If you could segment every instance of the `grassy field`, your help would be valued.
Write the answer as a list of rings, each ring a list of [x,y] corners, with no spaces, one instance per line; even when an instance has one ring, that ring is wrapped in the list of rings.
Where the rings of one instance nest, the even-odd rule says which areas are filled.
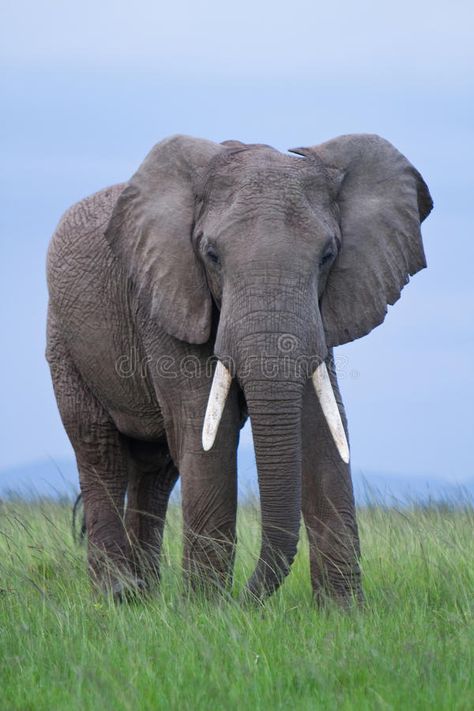
[[[235,601],[185,601],[180,580],[180,524],[178,508],[173,509],[167,531],[161,591],[150,600],[117,607],[92,595],[85,572],[84,550],[72,544],[69,506],[50,503],[0,503],[0,711],[108,710],[171,709],[266,709],[391,709],[470,710],[474,708],[474,680],[473,673],[474,511],[469,506],[456,510],[447,507],[389,510],[375,507],[360,510],[366,609],[348,614],[335,610],[319,611],[312,605],[305,538],[301,542],[298,557],[288,581],[263,609],[244,609]],[[258,550],[258,519],[255,507],[242,507],[239,518],[240,543],[236,571],[236,589],[240,589]]]

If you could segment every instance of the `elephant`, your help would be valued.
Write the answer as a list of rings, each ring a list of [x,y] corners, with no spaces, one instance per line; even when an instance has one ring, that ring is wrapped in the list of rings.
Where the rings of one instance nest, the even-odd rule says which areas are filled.
[[[76,455],[88,537],[88,567],[93,583],[118,599],[148,589],[152,574],[159,576],[159,557],[168,500],[179,475],[181,479],[183,523],[183,572],[187,591],[210,594],[231,589],[236,545],[237,475],[236,455],[241,427],[249,416],[252,429],[258,477],[261,514],[260,554],[241,596],[263,602],[285,579],[296,555],[302,517],[309,540],[311,584],[316,601],[331,599],[344,606],[363,600],[359,539],[350,469],[347,421],[334,366],[334,347],[364,336],[381,323],[410,277],[426,266],[420,226],[434,206],[427,186],[417,169],[388,141],[373,134],[352,134],[284,153],[268,145],[231,140],[220,143],[177,134],[156,144],[128,182],[99,191],[70,208],[63,216],[50,242],[47,260],[49,298],[46,353],[60,416]]]

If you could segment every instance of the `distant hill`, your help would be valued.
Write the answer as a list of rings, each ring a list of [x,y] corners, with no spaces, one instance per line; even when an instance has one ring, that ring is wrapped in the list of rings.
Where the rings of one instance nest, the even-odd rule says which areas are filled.
[[[405,504],[409,502],[449,501],[454,502],[469,500],[474,502],[474,478],[458,483],[438,478],[414,475],[410,476],[387,472],[362,471],[360,467],[353,466],[353,477],[356,500],[360,505],[371,501],[390,505]],[[65,497],[74,498],[79,490],[76,465],[73,459],[43,459],[19,466],[6,469],[0,471],[0,498],[15,495],[31,498],[36,496],[56,498]],[[239,452],[239,494],[243,498],[250,493],[257,493],[258,489],[254,455],[250,447],[240,447]]]
[[[75,461],[71,458],[54,460],[46,458],[0,471],[0,496],[5,497],[12,494],[28,497],[45,496],[54,498],[66,496],[75,496],[79,489],[77,469]]]

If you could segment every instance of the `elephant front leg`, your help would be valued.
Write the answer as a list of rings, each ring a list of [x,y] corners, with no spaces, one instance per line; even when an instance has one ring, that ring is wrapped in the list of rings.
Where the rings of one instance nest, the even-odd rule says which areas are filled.
[[[206,408],[206,397],[196,406],[193,415],[180,418],[178,439],[182,442],[178,455],[178,464],[182,485],[183,531],[184,538],[183,567],[187,589],[203,590],[206,594],[231,588],[236,541],[237,481],[237,451],[239,427],[239,418],[236,393],[232,387],[213,448],[207,452],[203,451],[201,438],[204,413]]]
[[[303,407],[303,477],[302,508],[309,541],[311,581],[316,601],[322,602],[328,597],[347,607],[354,600],[361,602],[363,598],[359,563],[360,549],[350,466],[342,461],[336,448],[310,381],[308,381]],[[347,435],[347,423],[335,373],[328,363],[333,388]]]
[[[196,453],[187,453],[182,460],[182,496],[184,536],[183,565],[186,586],[194,590],[202,590],[207,593],[217,589],[229,589],[232,584],[236,539],[236,511],[237,501],[236,464],[227,457],[213,457]]]

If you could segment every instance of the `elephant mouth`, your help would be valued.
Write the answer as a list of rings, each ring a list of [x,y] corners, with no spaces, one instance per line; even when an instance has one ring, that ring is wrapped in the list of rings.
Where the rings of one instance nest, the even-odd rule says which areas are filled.
[[[312,375],[312,382],[324,416],[340,457],[345,463],[349,463],[350,455],[348,443],[326,364],[323,360]],[[232,381],[232,376],[222,362],[218,360],[216,367],[207,405],[202,432],[202,444],[204,451],[208,451],[213,447]]]

